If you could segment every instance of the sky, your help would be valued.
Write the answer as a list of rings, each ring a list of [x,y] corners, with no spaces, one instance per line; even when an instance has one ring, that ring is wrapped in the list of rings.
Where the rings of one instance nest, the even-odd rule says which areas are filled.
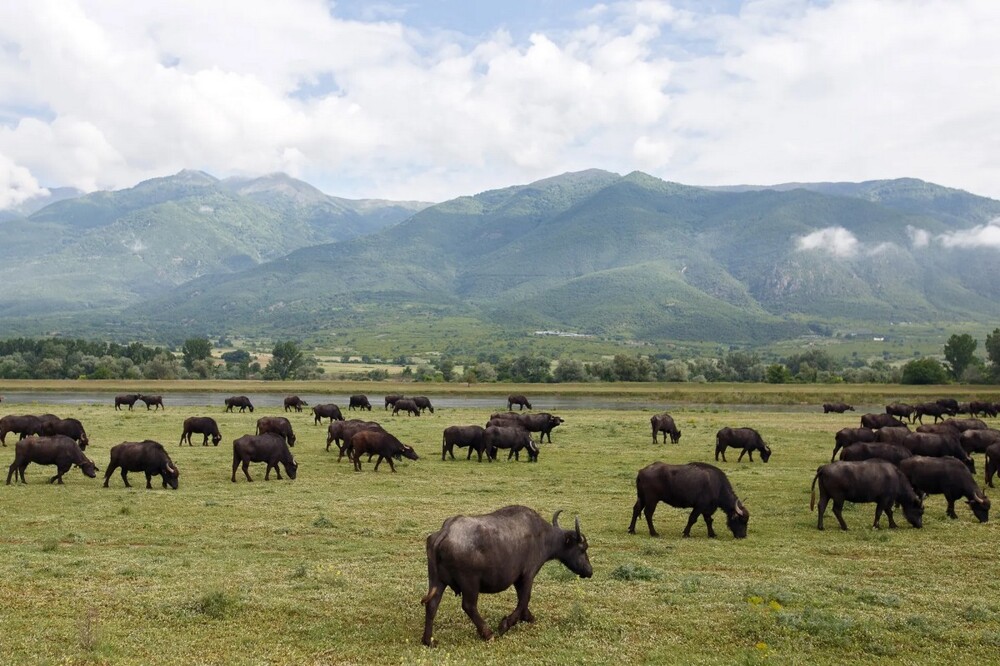
[[[625,174],[635,170],[691,185],[759,184],[914,177],[1000,199],[1000,2],[993,0],[646,0],[593,2],[572,0],[375,0],[171,0],[10,0],[0,3],[0,209],[14,207],[54,186],[71,186],[87,191],[127,188],[145,179],[197,168],[220,178],[284,172],[340,197],[438,201],[592,167]]]

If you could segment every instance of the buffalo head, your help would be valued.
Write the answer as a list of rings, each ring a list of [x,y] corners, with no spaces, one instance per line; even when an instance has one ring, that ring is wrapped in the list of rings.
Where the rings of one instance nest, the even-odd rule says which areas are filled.
[[[407,445],[403,445],[401,452],[400,452],[402,456],[407,458],[411,460],[418,460],[418,456],[413,448]]]
[[[749,518],[749,512],[738,498],[731,513],[727,513],[727,526],[732,532],[735,538],[745,538],[747,534],[747,529]]]
[[[214,446],[218,446],[221,440],[222,439],[221,434],[216,434],[212,435],[212,442]]]
[[[769,459],[771,455],[771,450],[766,444],[761,447],[760,453],[761,459],[766,463]]]
[[[296,478],[298,465],[298,464],[293,457],[284,465],[285,467],[286,473],[290,479],[294,480]]]
[[[552,522],[553,526],[563,532],[563,539],[556,558],[572,571],[582,578],[590,578],[593,574],[593,570],[587,554],[588,544],[585,536],[581,534],[579,517],[575,518],[575,530],[562,530],[558,524],[558,517],[562,510],[557,510],[554,515]]]
[[[968,504],[973,513],[979,521],[983,523],[988,522],[988,517],[990,506],[990,500],[983,494],[977,491],[973,498],[973,499],[967,501]]]
[[[172,463],[168,463],[164,468],[162,475],[163,483],[162,481],[163,488],[168,486],[174,490],[178,490],[178,483],[179,471]]]
[[[83,463],[78,464],[84,474],[84,475],[90,478],[96,478],[96,474],[98,470],[94,462],[90,460],[85,458]]]

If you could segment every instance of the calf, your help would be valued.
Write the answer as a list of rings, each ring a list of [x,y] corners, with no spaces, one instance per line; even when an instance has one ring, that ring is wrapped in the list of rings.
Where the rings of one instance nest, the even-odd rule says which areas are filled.
[[[97,467],[83,452],[73,439],[62,435],[56,435],[49,437],[29,436],[18,441],[15,446],[15,458],[10,466],[6,483],[9,485],[13,476],[17,473],[22,483],[26,483],[24,473],[28,464],[55,465],[58,473],[49,479],[49,483],[57,482],[63,484],[62,476],[74,466],[79,466],[85,476],[96,478]]]
[[[222,438],[216,421],[210,417],[188,417],[183,423],[183,428],[181,438],[179,444],[182,445],[185,439],[190,447],[192,434],[203,434],[203,446],[208,446],[208,439],[211,435],[213,445],[217,447]]]
[[[668,412],[652,416],[650,420],[652,430],[653,444],[658,444],[658,434],[663,432],[663,442],[665,445],[669,433],[671,443],[677,444],[681,437],[681,432],[676,426],[673,418]]]
[[[771,451],[758,432],[751,428],[734,428],[724,427],[717,432],[715,458],[717,462],[721,453],[723,462],[726,462],[725,449],[730,447],[743,449],[738,458],[739,463],[745,454],[749,456],[749,460],[753,462],[753,451],[759,451],[763,462],[767,463],[771,455]]]
[[[259,435],[245,435],[233,441],[233,460],[231,482],[236,483],[236,471],[242,462],[242,468],[248,482],[253,482],[248,470],[251,462],[266,462],[265,480],[269,480],[270,471],[274,469],[278,479],[282,479],[278,465],[282,463],[289,478],[293,480],[296,478],[298,465],[294,459],[286,442],[281,436],[270,433]]]
[[[966,497],[969,508],[980,522],[987,523],[990,506],[990,501],[981,491],[967,468],[959,461],[950,457],[939,458],[927,457],[917,455],[902,461],[899,466],[917,492],[925,494],[943,494],[947,502],[947,515],[953,519],[958,519],[954,507],[955,501],[962,497]]]
[[[871,459],[863,461],[839,461],[823,465],[818,468],[812,484],[810,507],[811,512],[815,505],[817,480],[820,488],[819,512],[817,529],[824,530],[823,519],[828,502],[833,501],[833,512],[843,531],[848,529],[842,515],[844,502],[862,503],[875,502],[876,506],[874,527],[878,529],[882,512],[886,514],[890,528],[897,528],[892,511],[895,504],[901,504],[905,517],[913,527],[920,528],[922,524],[923,507],[921,499],[914,491],[909,481],[896,465],[884,460]]]
[[[335,403],[315,405],[312,410],[314,414],[314,425],[320,424],[323,418],[329,418],[331,424],[334,420],[343,421],[344,419],[340,409]]]
[[[353,461],[355,471],[361,472],[360,457],[365,454],[378,455],[374,470],[376,471],[383,460],[388,461],[392,473],[397,472],[391,458],[396,457],[405,457],[411,460],[418,460],[418,456],[413,448],[402,443],[394,436],[383,430],[362,430],[354,435],[351,439],[351,445],[353,449]]]
[[[640,470],[636,479],[637,500],[633,508],[633,514],[628,532],[633,535],[640,512],[644,512],[650,535],[654,537],[659,536],[653,525],[652,519],[657,503],[662,502],[678,508],[693,508],[682,536],[690,538],[690,531],[700,515],[704,518],[709,538],[717,537],[713,527],[713,515],[718,508],[726,514],[727,524],[735,538],[746,538],[749,513],[737,497],[725,473],[718,468],[709,464],[694,462],[683,465],[672,465],[656,461]]]
[[[178,486],[179,472],[162,445],[152,440],[145,440],[141,442],[123,442],[112,447],[110,453],[110,463],[105,472],[104,487],[109,487],[109,480],[115,469],[120,468],[123,482],[126,487],[130,487],[127,476],[128,472],[141,472],[145,473],[147,483],[146,488],[151,489],[151,478],[155,475],[161,476],[163,488],[169,487],[176,490]]]
[[[494,635],[478,612],[477,604],[479,593],[494,594],[515,586],[518,602],[513,612],[501,621],[498,631],[501,635],[520,622],[533,622],[535,618],[528,607],[535,577],[546,562],[556,559],[581,578],[590,578],[594,573],[587,554],[588,545],[577,518],[574,530],[563,530],[557,523],[560,510],[554,514],[551,526],[532,509],[522,506],[508,506],[489,514],[477,516],[454,516],[445,520],[440,530],[429,535],[426,541],[428,568],[428,593],[420,600],[425,606],[425,624],[422,641],[426,646],[434,646],[433,622],[444,591],[449,588],[462,597],[462,608],[475,625],[480,636],[489,641]]]
[[[262,417],[257,421],[256,428],[256,434],[261,435],[267,433],[275,434],[282,437],[290,447],[294,446],[296,439],[291,425],[288,419],[284,417]]]

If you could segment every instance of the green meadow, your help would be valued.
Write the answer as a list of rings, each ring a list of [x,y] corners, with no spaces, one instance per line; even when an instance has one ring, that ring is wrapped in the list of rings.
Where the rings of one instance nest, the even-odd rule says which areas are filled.
[[[200,408],[172,407],[160,412],[115,412],[111,405],[0,404],[0,414],[53,412],[82,419],[93,443],[86,451],[102,471],[92,480],[73,469],[62,487],[45,483],[55,468],[29,465],[26,484],[0,487],[0,661],[27,664],[413,664],[715,664],[972,663],[993,661],[1000,646],[1000,581],[996,575],[998,523],[979,524],[961,502],[958,521],[946,519],[944,498],[928,498],[923,530],[912,529],[898,514],[899,530],[872,530],[874,505],[847,506],[848,532],[841,532],[829,513],[826,532],[816,531],[816,514],[809,509],[810,485],[817,466],[829,461],[835,430],[858,422],[858,415],[719,408],[670,408],[683,434],[679,445],[652,444],[648,418],[668,406],[651,392],[648,410],[567,410],[537,463],[496,461],[441,460],[441,431],[450,424],[485,423],[491,409],[444,409],[419,417],[390,416],[377,408],[371,416],[419,452],[421,460],[397,462],[398,474],[365,463],[360,474],[325,450],[325,426],[313,425],[311,412],[288,414],[297,432],[298,479],[265,481],[263,464],[250,466],[255,482],[230,482],[233,438],[253,431],[256,418],[279,410],[224,414],[220,403]],[[579,580],[557,562],[547,564],[536,580],[530,607],[537,619],[485,644],[452,594],[446,594],[436,618],[434,650],[420,645],[424,614],[419,599],[427,590],[425,540],[449,515],[485,513],[507,504],[526,504],[548,518],[561,508],[566,526],[579,514],[594,569],[593,579]],[[661,538],[649,538],[641,516],[635,535],[628,535],[638,469],[654,461],[714,461],[714,433],[723,426],[757,427],[773,450],[771,461],[720,462],[751,514],[747,540],[734,540],[717,513],[718,539],[709,540],[702,521],[683,539],[687,511],[659,505],[654,519]],[[111,445],[146,438],[163,442],[181,472],[180,490],[146,489],[144,475],[132,473],[128,490],[117,473],[102,487]],[[195,414],[216,417],[224,438],[220,447],[178,446],[182,420]],[[513,591],[480,597],[480,611],[494,630],[516,602]],[[1,470],[13,461],[13,436],[9,436]],[[982,479],[983,457],[977,456],[977,478]],[[547,407],[540,394],[535,410]]]

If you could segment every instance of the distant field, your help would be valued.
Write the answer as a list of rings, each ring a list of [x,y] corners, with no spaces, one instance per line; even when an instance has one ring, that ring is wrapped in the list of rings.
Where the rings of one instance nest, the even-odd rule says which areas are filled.
[[[142,475],[130,474],[134,488],[127,491],[116,473],[107,489],[73,469],[62,487],[45,484],[50,468],[28,466],[26,486],[0,487],[0,624],[0,652],[5,663],[263,663],[426,664],[631,663],[992,663],[1000,644],[1000,581],[994,572],[998,523],[978,524],[961,502],[957,522],[946,519],[942,497],[928,499],[924,529],[872,530],[873,505],[847,507],[848,532],[816,530],[808,493],[816,466],[829,460],[835,430],[857,423],[857,414],[728,411],[724,406],[672,410],[683,435],[679,445],[651,444],[649,417],[663,405],[651,389],[649,410],[562,412],[566,422],[542,448],[539,463],[440,461],[441,430],[451,424],[484,423],[489,410],[444,410],[417,418],[373,415],[420,453],[421,460],[356,473],[325,450],[325,427],[313,426],[307,413],[291,415],[298,437],[299,479],[264,482],[262,464],[251,467],[255,482],[231,481],[231,441],[264,414],[223,414],[219,406],[116,413],[110,405],[36,407],[83,420],[94,444],[87,451],[103,470],[112,444],[149,437],[164,443],[181,472],[180,490],[145,489]],[[426,570],[424,538],[452,514],[486,512],[510,503],[524,503],[548,517],[557,509],[580,516],[595,572],[591,580],[576,579],[558,563],[548,563],[536,581],[531,605],[537,621],[483,644],[454,596],[445,595],[435,624],[436,650],[421,647]],[[718,540],[709,540],[700,521],[688,540],[680,537],[688,512],[660,505],[654,519],[662,537],[650,539],[641,520],[637,535],[628,535],[636,470],[653,461],[712,461],[714,433],[724,425],[757,427],[774,450],[770,463],[720,463],[751,513],[748,539],[735,541],[717,513]],[[219,448],[176,445],[185,416],[214,415],[225,438]],[[480,597],[480,610],[493,628],[515,603],[513,592]],[[9,444],[0,455],[8,465],[14,450]],[[0,415],[18,410],[0,402]],[[541,409],[548,393],[536,391]]]

